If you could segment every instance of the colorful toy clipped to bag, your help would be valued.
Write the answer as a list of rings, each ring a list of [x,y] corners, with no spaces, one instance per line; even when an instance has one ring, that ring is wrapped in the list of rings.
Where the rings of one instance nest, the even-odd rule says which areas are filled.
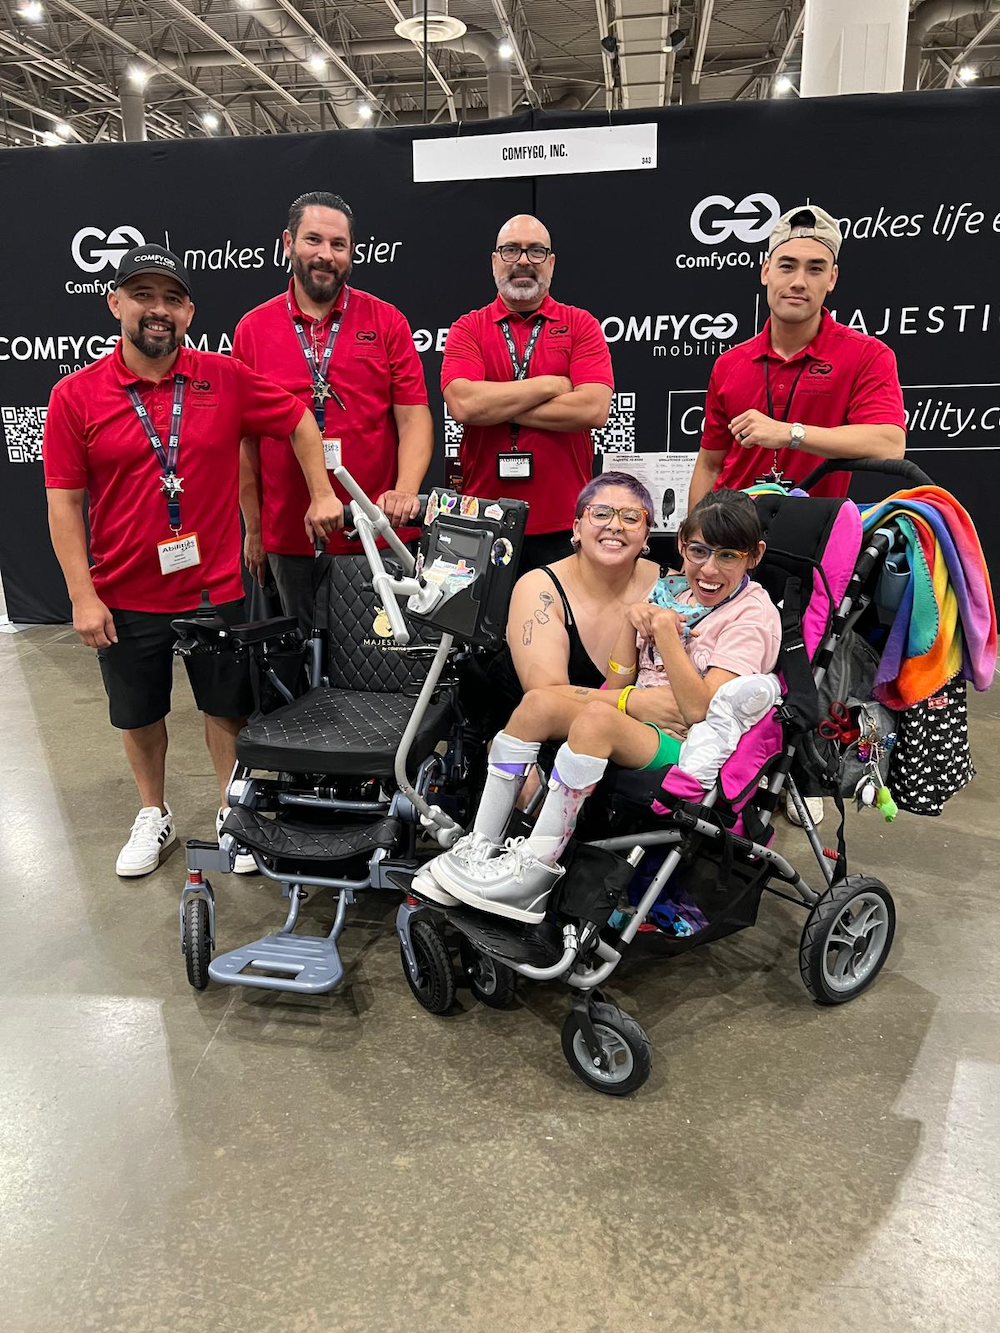
[[[855,797],[857,808],[876,807],[889,823],[898,815],[898,808],[883,778],[881,766],[882,760],[888,756],[896,740],[894,731],[881,736],[876,717],[870,707],[863,705],[859,711],[857,737],[853,742],[858,760],[866,767],[855,788]]]

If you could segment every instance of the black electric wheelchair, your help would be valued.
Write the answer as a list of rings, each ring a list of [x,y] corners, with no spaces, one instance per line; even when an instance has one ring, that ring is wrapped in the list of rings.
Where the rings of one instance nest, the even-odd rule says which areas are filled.
[[[508,605],[518,566],[527,510],[524,502],[482,500],[439,489],[426,498],[423,535],[415,558],[342,467],[336,473],[353,498],[349,511],[364,555],[316,558],[316,627],[306,643],[291,617],[226,626],[206,596],[198,613],[175,621],[178,655],[236,651],[250,658],[258,709],[236,740],[237,763],[227,792],[230,811],[217,842],[187,842],[187,875],[180,902],[180,939],[189,983],[199,991],[212,982],[313,995],[331,992],[345,974],[337,943],[356,894],[369,888],[406,891],[428,838],[447,848],[460,836],[469,814],[472,744],[459,692],[462,668],[469,655],[495,648],[503,639]],[[230,874],[238,852],[251,854],[260,874],[280,885],[289,906],[282,926],[261,938],[216,956],[217,903],[208,874]],[[326,937],[298,934],[295,929],[303,901],[312,890],[330,890],[337,896],[333,927]],[[388,569],[377,544],[380,536],[388,546]],[[404,614],[398,599],[409,598]]]

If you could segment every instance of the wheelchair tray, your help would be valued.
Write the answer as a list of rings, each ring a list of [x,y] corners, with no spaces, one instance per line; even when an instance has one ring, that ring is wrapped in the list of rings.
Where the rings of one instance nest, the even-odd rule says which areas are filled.
[[[416,597],[410,599],[406,615],[416,623],[424,624],[478,646],[491,646],[504,638],[510,596],[517,577],[528,506],[524,501],[482,499],[446,490],[434,490],[429,496],[415,572],[442,593],[428,611],[415,610]]]

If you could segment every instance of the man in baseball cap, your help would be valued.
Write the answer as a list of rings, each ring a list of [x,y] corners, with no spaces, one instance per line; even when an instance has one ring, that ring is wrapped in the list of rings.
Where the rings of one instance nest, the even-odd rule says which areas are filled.
[[[836,285],[842,236],[836,218],[810,202],[785,211],[773,228],[761,274],[771,317],[757,336],[723,353],[713,366],[707,393],[703,436],[689,491],[689,509],[712,488],[742,489],[772,478],[789,487],[799,484],[821,459],[900,458],[905,450],[905,416],[894,354],[886,344],[835,321],[823,304]],[[851,473],[834,472],[812,487],[813,495],[846,496]],[[815,823],[822,817],[822,802],[813,798],[807,803]]]
[[[74,629],[96,654],[108,697],[111,726],[120,730],[141,806],[115,864],[118,876],[133,878],[151,873],[176,837],[173,814],[165,799],[166,716],[170,710],[175,635],[171,621],[197,609],[204,588],[227,623],[244,620],[238,497],[241,438],[263,434],[281,439],[305,478],[299,517],[305,539],[325,539],[343,523],[343,507],[331,488],[315,418],[298,399],[232,357],[184,345],[194,314],[189,278],[180,259],[160,245],[142,245],[123,256],[106,301],[123,334],[113,352],[65,377],[52,391],[44,428],[43,457],[51,536],[72,604]],[[227,815],[227,784],[235,762],[234,740],[253,701],[246,663],[226,653],[184,659],[219,787],[218,829]],[[246,852],[236,857],[236,872],[257,868]],[[89,552],[84,516],[89,516]]]

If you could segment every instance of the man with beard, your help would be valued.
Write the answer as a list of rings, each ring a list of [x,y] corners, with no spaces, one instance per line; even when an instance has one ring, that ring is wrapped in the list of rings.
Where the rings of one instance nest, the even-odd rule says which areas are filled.
[[[476,496],[520,498],[530,502],[521,573],[569,554],[576,498],[594,471],[591,431],[607,422],[614,383],[609,350],[596,318],[584,310],[556,302],[549,293],[555,261],[549,233],[537,218],[519,214],[501,227],[491,259],[498,295],[493,303],[458,318],[449,331],[442,363],[442,390],[451,416],[464,425],[460,454],[463,491]]]
[[[114,728],[120,729],[142,806],[115,866],[119,876],[136,877],[156,869],[161,852],[176,839],[173,815],[163,796],[175,634],[170,621],[195,611],[205,588],[228,623],[244,620],[238,512],[240,438],[253,432],[289,438],[303,476],[302,537],[325,536],[343,523],[343,507],[329,486],[316,422],[298,400],[230,357],[181,346],[194,314],[187,274],[179,258],[159,246],[145,245],[125,254],[106,299],[123,332],[114,352],[66,377],[53,388],[45,424],[43,454],[51,536],[73,606],[73,624],[85,644],[97,650]],[[219,826],[226,815],[226,786],[235,762],[234,740],[253,701],[246,665],[222,653],[185,660],[220,790]],[[90,564],[83,510],[85,492],[89,498]],[[237,857],[237,871],[254,870],[253,859]]]
[[[418,513],[417,496],[431,458],[433,436],[423,372],[407,320],[397,308],[348,284],[354,249],[354,217],[347,203],[334,193],[310,192],[293,201],[282,240],[293,272],[288,289],[243,316],[234,335],[233,354],[311,407],[322,434],[328,470],[343,462],[367,495],[381,506],[405,542],[420,531],[404,525]],[[285,613],[296,616],[305,634],[311,629],[314,591],[313,554],[298,521],[304,489],[284,439],[264,435],[244,439],[240,502],[246,529],[245,558],[249,569],[263,584],[266,560],[270,565]],[[340,554],[358,550],[339,532],[327,543],[326,552]]]
[[[711,488],[743,489],[776,468],[789,484],[802,480],[822,458],[899,458],[905,451],[905,418],[894,352],[882,342],[836,322],[822,306],[839,278],[837,264],[842,238],[838,222],[815,204],[786,211],[773,228],[761,277],[771,315],[760,334],[722,354],[713,366],[706,401],[704,432],[689,491],[688,510]],[[849,473],[835,473],[816,484],[813,494],[839,496],[848,493]]]

